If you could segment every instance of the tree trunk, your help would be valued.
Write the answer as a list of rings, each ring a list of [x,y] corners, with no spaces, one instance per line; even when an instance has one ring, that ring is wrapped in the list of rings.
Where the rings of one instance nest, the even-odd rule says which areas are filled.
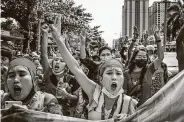
[[[36,36],[37,34],[37,39],[36,44],[37,42],[36,47],[37,47],[36,50],[39,55],[40,51],[40,47],[41,33],[41,20],[39,18],[38,23],[37,33]]]
[[[178,64],[179,68],[179,72],[183,70],[184,70],[184,26],[182,26],[182,27],[179,34],[176,39],[176,49]]]

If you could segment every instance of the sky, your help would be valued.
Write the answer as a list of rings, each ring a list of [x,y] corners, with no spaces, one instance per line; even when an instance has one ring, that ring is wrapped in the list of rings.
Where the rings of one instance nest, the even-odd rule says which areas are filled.
[[[122,5],[124,4],[124,0],[74,0],[77,5],[83,5],[83,8],[86,8],[86,12],[88,12],[92,14],[94,20],[89,24],[92,26],[101,25],[100,30],[105,32],[102,35],[102,36],[109,45],[110,46],[112,46],[112,40],[117,38],[120,37],[122,24],[121,25],[122,17]],[[149,0],[149,6],[151,6],[154,1],[162,1],[160,0]]]

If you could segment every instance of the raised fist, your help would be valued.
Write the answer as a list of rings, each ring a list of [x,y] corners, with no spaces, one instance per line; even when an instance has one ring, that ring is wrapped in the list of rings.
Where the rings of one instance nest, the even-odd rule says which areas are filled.
[[[54,20],[55,16],[52,14],[46,14],[44,17],[44,19],[45,23],[50,24],[54,24],[55,18]]]
[[[160,40],[160,31],[157,26],[154,26],[153,30],[155,39],[158,40]]]
[[[136,26],[134,26],[134,30],[133,37],[135,39],[137,39],[139,35],[138,30]]]

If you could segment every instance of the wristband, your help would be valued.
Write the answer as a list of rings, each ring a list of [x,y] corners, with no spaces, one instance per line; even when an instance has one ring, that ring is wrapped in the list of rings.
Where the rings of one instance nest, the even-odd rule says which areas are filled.
[[[136,42],[136,39],[132,39],[132,42]]]
[[[160,40],[156,40],[156,43],[158,43],[162,41],[159,39]]]

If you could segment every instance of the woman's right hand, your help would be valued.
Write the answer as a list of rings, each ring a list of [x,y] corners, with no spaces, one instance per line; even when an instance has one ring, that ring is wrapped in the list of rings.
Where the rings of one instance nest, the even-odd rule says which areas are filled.
[[[43,33],[48,33],[49,29],[49,26],[45,23],[43,24],[41,29]]]
[[[160,37],[160,31],[156,25],[153,29],[155,40],[158,41],[156,40],[161,40]]]
[[[79,35],[80,43],[83,45],[85,45],[86,39],[86,32],[84,28],[82,28],[80,36]]]

